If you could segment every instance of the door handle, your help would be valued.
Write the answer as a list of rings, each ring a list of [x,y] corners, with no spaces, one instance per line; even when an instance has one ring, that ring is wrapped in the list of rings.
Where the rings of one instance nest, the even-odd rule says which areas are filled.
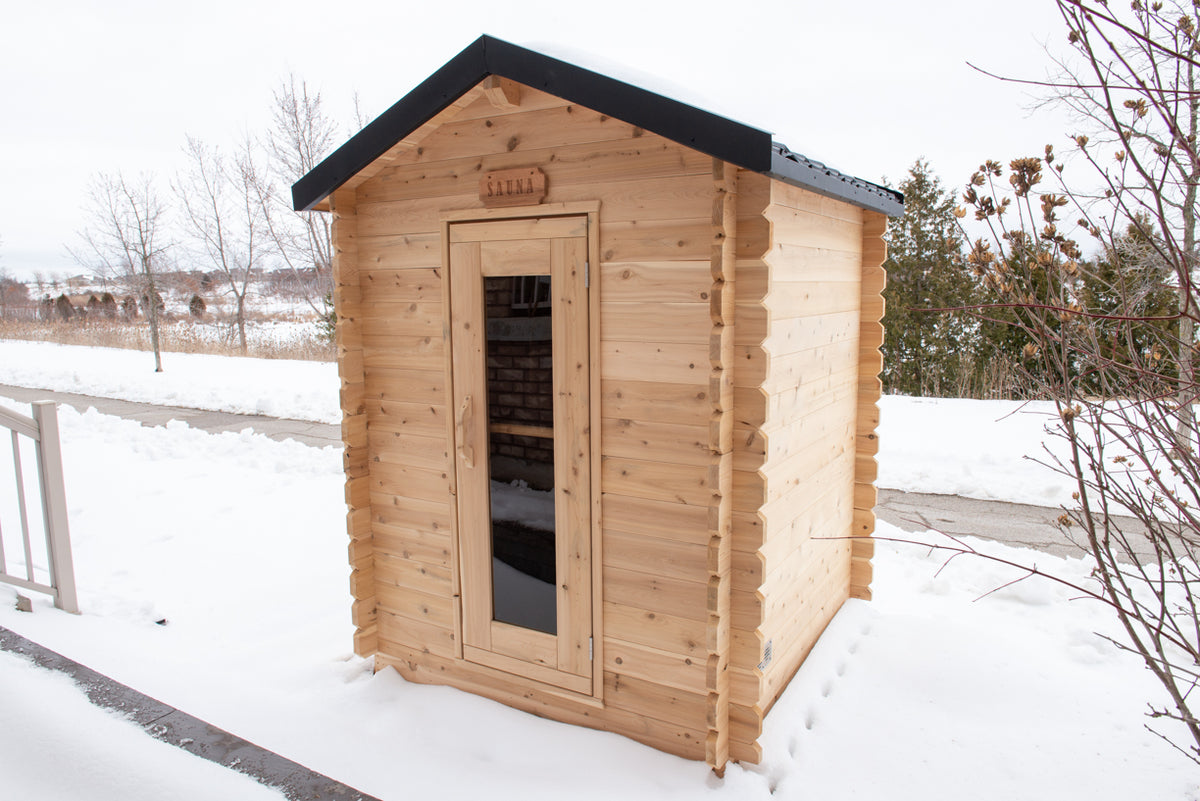
[[[456,427],[456,438],[458,443],[457,452],[468,468],[474,468],[473,447],[470,443],[474,432],[471,395],[466,395],[460,407]]]

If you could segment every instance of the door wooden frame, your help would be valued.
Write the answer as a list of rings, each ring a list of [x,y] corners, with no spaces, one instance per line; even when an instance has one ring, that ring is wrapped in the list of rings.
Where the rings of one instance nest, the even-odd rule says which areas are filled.
[[[544,204],[536,206],[446,211],[441,214],[441,244],[443,320],[447,409],[455,410],[450,278],[451,224],[576,216],[586,216],[587,242],[589,331],[590,453],[591,555],[591,628],[592,650],[590,687],[578,682],[555,680],[538,669],[535,663],[522,663],[517,675],[548,689],[602,702],[604,688],[603,587],[603,565],[601,475],[600,281],[599,263],[600,203],[596,201]],[[477,668],[503,670],[506,677],[513,678],[512,665],[501,655],[482,652],[464,644],[461,561],[462,541],[459,523],[455,415],[447,416],[447,440],[452,446],[448,453],[450,489],[456,500],[451,505],[451,575],[455,596],[453,607],[457,658],[471,661]]]

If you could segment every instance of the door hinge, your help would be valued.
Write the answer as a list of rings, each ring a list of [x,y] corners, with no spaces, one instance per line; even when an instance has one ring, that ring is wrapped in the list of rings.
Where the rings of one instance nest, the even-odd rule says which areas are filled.
[[[594,661],[593,641],[593,637],[589,637],[589,661]]]
[[[585,288],[590,288],[590,262],[585,262]]]

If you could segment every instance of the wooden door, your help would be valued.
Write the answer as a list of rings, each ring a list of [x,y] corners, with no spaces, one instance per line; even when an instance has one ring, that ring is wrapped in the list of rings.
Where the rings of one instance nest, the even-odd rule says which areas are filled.
[[[590,389],[587,216],[562,216],[478,222],[455,222],[448,225],[458,547],[461,590],[463,656],[468,660],[581,693],[592,695],[592,626]]]

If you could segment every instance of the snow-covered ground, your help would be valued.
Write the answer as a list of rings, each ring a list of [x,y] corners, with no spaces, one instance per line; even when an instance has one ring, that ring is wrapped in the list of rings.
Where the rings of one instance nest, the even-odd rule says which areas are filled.
[[[123,799],[127,801],[210,801],[215,798],[281,800],[283,795],[260,785],[244,775],[194,757],[174,746],[149,738],[140,729],[112,713],[92,705],[69,677],[39,668],[23,658],[0,651],[0,682],[3,707],[0,711],[0,751],[3,767],[0,781],[5,799]]]
[[[81,616],[65,615],[38,598],[32,615],[14,610],[15,591],[0,586],[0,624],[149,694],[380,798],[764,799],[771,795],[792,799],[1200,799],[1196,768],[1143,728],[1146,702],[1163,703],[1160,690],[1144,668],[1095,635],[1119,633],[1104,610],[1053,584],[1028,581],[975,600],[1015,576],[991,563],[959,558],[939,574],[944,558],[921,547],[878,544],[874,601],[847,603],[766,721],[763,764],[731,767],[720,781],[701,764],[680,760],[614,735],[548,722],[455,690],[414,685],[351,654],[340,453],[247,433],[206,434],[179,423],[152,429],[96,412],[60,411]],[[166,763],[162,746],[113,716],[90,709],[70,683],[0,653],[0,798],[272,797],[179,751]],[[308,419],[336,419],[336,376],[331,365],[173,356],[164,375],[151,372],[147,355],[18,343],[0,343],[0,381],[182,405],[257,411]],[[1042,417],[1010,404],[887,398],[883,404],[881,484],[915,490],[1053,503],[1064,489],[1020,457],[1039,449]],[[1084,582],[1089,568],[1082,562],[977,541],[978,546]],[[883,523],[880,536],[905,536]],[[163,783],[178,776],[179,792]]]
[[[112,348],[91,348],[40,342],[0,340],[0,384],[4,383],[149,403],[334,423],[341,422],[338,400],[339,381],[335,364],[307,361],[248,359],[201,354],[162,353],[163,372],[155,374],[153,356],[142,351]]]
[[[340,422],[336,364],[305,361],[242,359],[196,354],[164,353],[164,373],[154,374],[152,357],[140,351],[106,348],[85,348],[48,343],[0,340],[0,382],[161,405],[174,405],[333,423]],[[1072,487],[1067,481],[1024,457],[1041,454],[1042,429],[1051,414],[1048,404],[886,397],[881,403],[879,487],[1054,506],[1068,501]]]
[[[315,321],[308,320],[268,319],[264,320],[249,320],[246,325],[247,343],[250,348],[297,348],[305,346],[316,349],[323,335]],[[165,324],[163,328],[165,341],[186,342],[192,341],[209,345],[221,344],[229,348],[231,354],[239,342],[236,326],[229,317],[218,321],[207,319],[200,321],[185,316]]]

